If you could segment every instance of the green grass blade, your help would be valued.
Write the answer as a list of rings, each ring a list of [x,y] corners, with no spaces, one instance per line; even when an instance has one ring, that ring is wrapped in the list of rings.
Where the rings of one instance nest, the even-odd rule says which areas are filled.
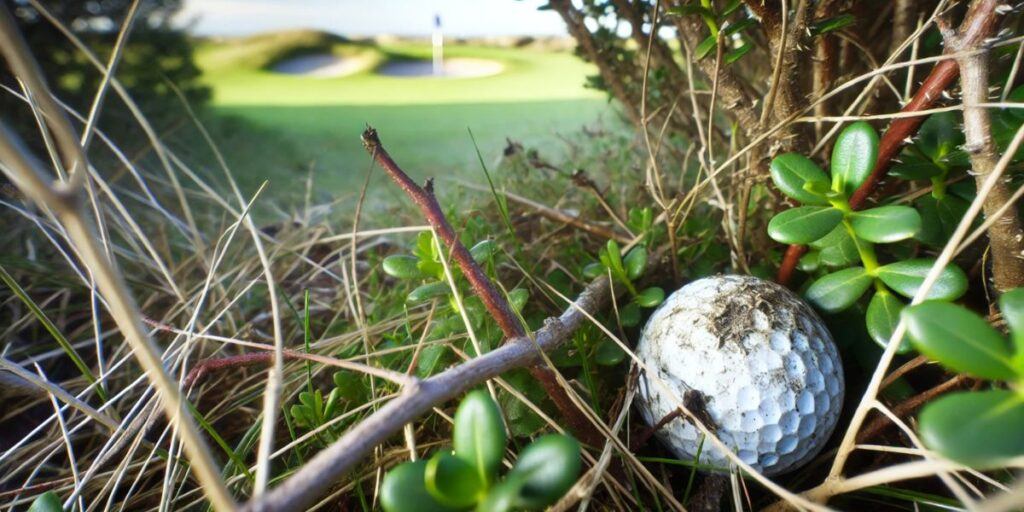
[[[0,266],[0,278],[26,306],[43,326],[53,337],[83,375],[90,383],[95,385],[97,394],[103,402],[107,402],[108,396],[104,387],[99,383],[90,369],[79,355],[72,345],[25,291],[6,270],[1,264]]]

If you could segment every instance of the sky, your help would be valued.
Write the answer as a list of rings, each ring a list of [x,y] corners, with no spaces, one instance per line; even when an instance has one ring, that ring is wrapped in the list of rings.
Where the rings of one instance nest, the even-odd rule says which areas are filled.
[[[446,34],[453,36],[566,35],[564,23],[555,11],[538,11],[536,7],[545,4],[546,0],[186,0],[174,22],[198,35],[233,36],[283,29],[312,28],[349,36],[372,36],[379,35],[422,36],[432,32],[434,14],[440,14]]]

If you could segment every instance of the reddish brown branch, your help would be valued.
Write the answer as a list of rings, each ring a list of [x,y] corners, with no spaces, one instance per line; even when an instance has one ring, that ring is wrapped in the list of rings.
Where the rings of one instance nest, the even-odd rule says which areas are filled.
[[[850,198],[850,206],[854,209],[861,208],[890,169],[892,162],[907,141],[915,135],[927,117],[926,115],[895,118],[881,138],[875,166],[871,173],[865,181]],[[918,112],[932,108],[945,90],[955,81],[959,74],[959,68],[955,60],[951,59],[938,62],[919,88],[910,102],[901,109],[901,113]],[[995,26],[995,11],[971,9],[960,28],[960,44],[978,45],[993,33]],[[777,282],[787,286],[800,259],[807,249],[803,246],[791,245],[787,251],[777,274]]]
[[[420,187],[397,165],[386,150],[381,144],[375,129],[368,127],[362,134],[363,145],[372,155],[377,163],[391,178],[415,203],[441,240],[451,252],[453,258],[466,277],[474,291],[497,322],[506,337],[513,338],[525,335],[523,328],[508,303],[473,258],[470,252],[460,240],[445,216],[433,193],[432,182],[428,180],[425,187]]]
[[[455,261],[488,311],[495,318],[508,340],[525,337],[525,331],[505,299],[475,261],[469,251],[460,240],[448,221],[434,195],[430,180],[425,188],[417,185],[397,164],[382,145],[375,129],[367,127],[362,136],[364,146],[378,164],[413,201],[452,254]],[[549,368],[542,366],[532,366],[529,371],[541,383],[575,435],[585,444],[598,445],[603,437],[572,401]]]

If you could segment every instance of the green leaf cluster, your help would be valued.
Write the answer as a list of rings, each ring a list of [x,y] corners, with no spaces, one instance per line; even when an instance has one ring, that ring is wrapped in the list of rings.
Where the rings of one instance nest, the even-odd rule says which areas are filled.
[[[701,0],[696,3],[673,7],[667,11],[670,15],[685,16],[700,16],[711,33],[693,50],[697,59],[703,59],[717,50],[719,37],[726,44],[722,59],[728,64],[735,63],[755,47],[752,40],[744,31],[757,24],[756,20],[746,15],[745,11],[741,9],[742,5],[742,0],[731,0],[716,11],[713,3],[709,0]],[[736,18],[731,20],[736,13]]]
[[[298,402],[290,407],[289,412],[294,425],[308,431],[315,430],[323,426],[344,412],[343,404],[360,404],[368,398],[368,386],[363,376],[354,372],[342,370],[333,374],[334,386],[325,398],[320,389],[311,389],[299,393]],[[320,434],[327,443],[336,440],[336,433],[342,429],[341,428],[326,429]]]
[[[590,279],[603,275],[610,275],[614,282],[625,287],[631,295],[631,301],[620,308],[619,313],[621,323],[625,326],[633,326],[640,322],[640,308],[652,308],[658,306],[664,301],[665,293],[661,287],[649,287],[641,290],[636,287],[635,281],[641,277],[647,269],[648,259],[648,251],[644,245],[636,245],[623,257],[618,243],[610,239],[598,255],[599,261],[586,266],[583,270],[584,276]]]
[[[419,304],[437,300],[448,306],[435,315],[434,327],[430,335],[430,339],[439,339],[464,331],[466,325],[461,316],[460,305],[456,300],[442,263],[442,246],[431,232],[420,232],[410,254],[394,254],[386,257],[381,263],[382,269],[388,276],[418,284],[405,296],[407,304]],[[457,265],[449,264],[449,269],[462,300],[462,305],[485,352],[500,342],[501,332],[489,322],[490,317],[482,302],[471,290],[468,282]],[[500,248],[495,240],[485,239],[472,246],[469,251],[473,259],[492,277]],[[516,312],[521,313],[529,298],[529,293],[526,289],[516,288],[509,291],[506,298]],[[431,347],[424,362],[436,361],[442,347]]]
[[[978,378],[1009,383],[1009,389],[996,386],[982,391],[963,391],[946,395],[924,406],[919,418],[921,439],[927,446],[958,462],[979,467],[995,467],[1011,458],[1024,455],[1024,373],[1024,287],[1003,294],[999,302],[1001,311],[1010,331],[1009,339],[991,327],[985,319],[962,307],[944,302],[931,301],[907,308],[903,313],[907,325],[910,340],[918,351],[952,370]]]
[[[507,435],[498,406],[484,390],[477,390],[469,393],[462,401],[454,417],[452,451],[439,451],[428,459],[403,463],[389,471],[382,482],[380,497],[382,507],[386,512],[475,510],[493,512],[540,509],[557,501],[576,481],[581,468],[579,444],[570,437],[558,434],[541,436],[521,451],[511,469],[500,480],[498,474],[507,444]]]
[[[909,240],[921,233],[924,225],[921,214],[913,206],[885,205],[856,212],[849,205],[850,198],[871,174],[877,158],[879,139],[873,128],[865,122],[856,122],[845,128],[838,137],[833,150],[829,175],[807,157],[794,153],[781,154],[772,160],[770,168],[773,181],[781,192],[803,205],[779,213],[768,223],[768,234],[777,241],[789,244],[808,244],[811,251],[800,261],[803,270],[820,274],[805,291],[806,297],[821,310],[834,313],[848,309],[872,289],[865,318],[868,333],[880,346],[888,345],[905,305],[904,300],[915,295],[936,261],[926,258],[907,259],[885,264],[879,264],[875,246]],[[960,268],[952,264],[943,269],[927,299],[954,301],[967,290],[967,277]],[[945,145],[933,151],[936,156],[950,151]],[[900,352],[910,351],[910,345],[901,339]],[[928,136],[940,140],[940,135]]]

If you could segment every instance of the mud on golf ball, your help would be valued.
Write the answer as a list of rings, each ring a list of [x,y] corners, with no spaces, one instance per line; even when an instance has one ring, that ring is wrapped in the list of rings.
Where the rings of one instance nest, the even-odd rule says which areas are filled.
[[[769,476],[795,469],[818,454],[836,426],[844,396],[844,379],[839,353],[824,323],[810,307],[792,292],[774,283],[748,276],[729,275],[704,278],[686,285],[667,298],[645,325],[636,352],[646,367],[639,380],[638,407],[646,423],[651,426],[678,408],[687,392],[698,392],[719,439],[747,464]],[[695,460],[703,435],[688,418],[679,417],[658,430],[657,436],[680,460]],[[731,461],[708,440],[701,448],[700,463],[728,471]]]

